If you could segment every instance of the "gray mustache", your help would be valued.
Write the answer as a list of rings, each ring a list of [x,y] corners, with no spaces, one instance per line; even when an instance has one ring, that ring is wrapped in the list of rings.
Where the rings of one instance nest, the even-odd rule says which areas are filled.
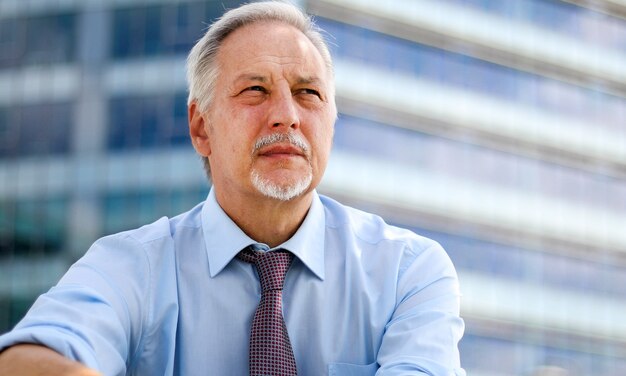
[[[307,144],[301,137],[296,135],[292,133],[272,133],[272,134],[259,138],[255,143],[253,149],[253,154],[259,151],[260,149],[276,143],[288,143],[298,148],[306,155],[308,155],[309,149]]]

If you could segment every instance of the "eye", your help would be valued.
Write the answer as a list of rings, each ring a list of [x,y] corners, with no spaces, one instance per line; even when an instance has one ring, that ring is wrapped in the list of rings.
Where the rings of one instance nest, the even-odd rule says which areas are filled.
[[[257,85],[253,86],[252,86],[245,89],[244,91],[252,91],[265,92],[267,91],[264,87]]]
[[[302,88],[297,91],[296,94],[300,94],[313,95],[321,99],[321,95],[320,92],[314,89],[308,88]]]

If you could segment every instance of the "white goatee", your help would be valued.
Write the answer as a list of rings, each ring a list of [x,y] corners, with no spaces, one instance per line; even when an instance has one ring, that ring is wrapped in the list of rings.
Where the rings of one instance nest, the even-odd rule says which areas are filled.
[[[253,186],[261,193],[266,196],[272,198],[282,201],[288,201],[304,193],[309,187],[313,179],[312,170],[309,163],[309,170],[307,174],[300,179],[290,184],[280,184],[265,178],[256,170],[251,171],[251,178]],[[304,155],[308,158],[309,152],[309,148],[306,142],[298,135],[291,133],[274,133],[256,140],[253,150],[253,155],[262,148],[277,143],[288,143],[300,149]]]

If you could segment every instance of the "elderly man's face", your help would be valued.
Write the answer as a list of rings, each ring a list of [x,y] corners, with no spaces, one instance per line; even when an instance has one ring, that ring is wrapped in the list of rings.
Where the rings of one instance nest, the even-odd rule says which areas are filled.
[[[268,196],[285,200],[312,190],[319,182],[325,169],[331,148],[336,110],[332,90],[332,79],[318,51],[302,33],[289,25],[273,22],[260,22],[242,27],[231,34],[224,40],[217,57],[219,72],[211,105],[204,117],[209,146],[206,152],[210,161],[214,186],[224,192]]]

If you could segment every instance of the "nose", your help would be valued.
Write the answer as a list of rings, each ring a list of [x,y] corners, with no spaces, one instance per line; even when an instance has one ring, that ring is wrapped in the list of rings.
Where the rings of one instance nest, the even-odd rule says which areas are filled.
[[[294,97],[289,88],[282,88],[279,90],[275,90],[272,94],[270,102],[269,116],[268,123],[272,128],[285,127],[295,129],[300,126],[300,121]]]

